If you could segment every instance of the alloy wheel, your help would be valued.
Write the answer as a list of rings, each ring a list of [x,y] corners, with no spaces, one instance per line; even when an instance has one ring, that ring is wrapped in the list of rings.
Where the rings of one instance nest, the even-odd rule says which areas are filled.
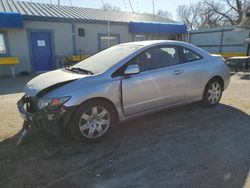
[[[100,106],[94,106],[85,110],[80,118],[79,123],[79,127],[80,131],[85,137],[90,138],[96,138],[102,136],[108,129],[110,125],[111,120],[110,119],[110,115],[108,111],[104,108]]]
[[[210,104],[216,104],[220,99],[222,90],[221,87],[220,83],[216,82],[213,82],[210,86],[207,93],[207,97]]]

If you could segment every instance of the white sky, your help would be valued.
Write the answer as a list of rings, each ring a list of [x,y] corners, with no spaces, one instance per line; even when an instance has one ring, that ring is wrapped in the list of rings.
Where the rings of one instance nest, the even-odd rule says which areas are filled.
[[[154,0],[155,8],[155,12],[160,9],[163,10],[168,10],[173,16],[175,19],[175,15],[176,9],[179,5],[188,4],[189,4],[193,2],[197,2],[200,0]],[[135,12],[138,12],[142,13],[147,12],[152,13],[153,11],[152,0],[131,0],[132,5]],[[75,0],[71,0],[73,6],[77,6],[93,8],[100,8],[102,5],[102,0]],[[129,0],[103,0],[105,2],[103,3],[108,3],[114,6],[119,6],[122,10],[127,11],[131,11],[129,4]],[[55,4],[59,0],[27,0],[25,1],[39,2],[50,3],[50,1]],[[61,4],[64,5],[70,5],[70,0],[60,0]]]

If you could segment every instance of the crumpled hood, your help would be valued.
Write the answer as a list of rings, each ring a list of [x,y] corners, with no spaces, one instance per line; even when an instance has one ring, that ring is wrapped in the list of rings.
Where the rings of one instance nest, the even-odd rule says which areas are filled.
[[[34,96],[36,95],[41,91],[53,85],[61,83],[76,80],[90,75],[71,73],[73,72],[69,72],[59,69],[57,70],[48,72],[40,75],[34,78],[27,83],[24,88],[25,93],[29,96]]]

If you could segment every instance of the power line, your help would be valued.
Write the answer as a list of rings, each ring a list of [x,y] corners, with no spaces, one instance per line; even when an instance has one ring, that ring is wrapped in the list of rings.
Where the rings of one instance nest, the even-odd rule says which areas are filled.
[[[132,12],[134,15],[134,10],[132,6],[131,0],[129,0],[129,4]]]
[[[153,12],[153,21],[155,18],[155,5],[154,0],[152,0],[152,4]]]

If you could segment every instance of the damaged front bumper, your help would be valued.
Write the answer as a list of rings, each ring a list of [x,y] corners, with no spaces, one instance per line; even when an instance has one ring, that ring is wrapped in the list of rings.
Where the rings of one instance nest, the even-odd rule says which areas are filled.
[[[49,134],[59,137],[61,137],[64,133],[69,122],[74,108],[73,107],[69,107],[61,106],[59,107],[54,109],[50,109],[40,110],[37,105],[37,99],[24,95],[17,103],[17,105],[19,112],[21,116],[27,124],[31,127],[38,128],[46,130]]]

